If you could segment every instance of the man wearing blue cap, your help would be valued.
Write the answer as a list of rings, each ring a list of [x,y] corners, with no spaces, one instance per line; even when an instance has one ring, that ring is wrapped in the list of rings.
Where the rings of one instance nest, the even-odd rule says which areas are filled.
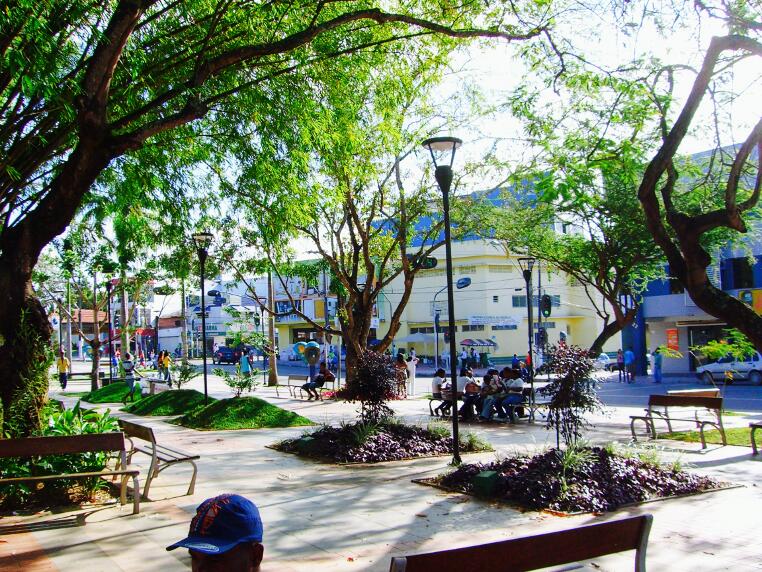
[[[188,548],[192,559],[192,572],[258,572],[263,556],[263,526],[258,509],[251,501],[237,494],[224,494],[205,500],[196,510],[196,515],[191,522],[188,537],[167,547],[167,551],[182,547]]]

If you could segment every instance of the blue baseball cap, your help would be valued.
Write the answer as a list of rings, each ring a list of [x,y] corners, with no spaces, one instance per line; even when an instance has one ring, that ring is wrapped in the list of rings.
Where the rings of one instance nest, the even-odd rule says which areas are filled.
[[[167,551],[182,547],[206,554],[222,554],[232,549],[239,544],[245,542],[262,542],[263,536],[263,526],[259,511],[255,504],[241,495],[233,494],[225,494],[205,500],[197,507],[195,516],[191,522],[188,537],[167,547]]]

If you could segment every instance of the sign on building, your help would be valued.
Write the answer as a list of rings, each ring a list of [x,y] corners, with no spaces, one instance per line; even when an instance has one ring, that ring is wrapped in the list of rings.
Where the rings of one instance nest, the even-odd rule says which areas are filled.
[[[497,325],[502,326],[519,325],[520,320],[512,316],[486,315],[476,315],[472,316],[469,316],[468,321],[469,325]]]

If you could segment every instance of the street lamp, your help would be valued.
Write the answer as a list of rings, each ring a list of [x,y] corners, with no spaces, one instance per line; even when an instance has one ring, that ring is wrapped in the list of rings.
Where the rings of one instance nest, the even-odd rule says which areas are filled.
[[[196,248],[200,264],[201,307],[202,327],[202,347],[205,405],[208,405],[207,359],[207,347],[206,338],[205,315],[206,311],[205,304],[205,264],[208,254],[208,248],[214,236],[208,231],[193,233],[193,238]]]
[[[527,309],[528,329],[528,358],[530,362],[527,369],[530,377],[530,422],[534,421],[535,400],[534,387],[534,368],[533,345],[533,319],[532,312],[533,306],[531,296],[531,288],[532,272],[536,259],[531,257],[519,257],[518,262],[520,267],[526,284]]]
[[[109,385],[113,384],[113,357],[112,334],[111,298],[111,294],[113,286],[111,279],[109,278],[105,285],[107,292],[107,308],[108,330],[107,339],[109,351]],[[96,307],[96,312],[98,311]]]
[[[443,197],[443,210],[446,258],[446,271],[448,302],[448,323],[450,350],[450,366],[452,394],[452,413],[453,465],[459,465],[461,461],[459,452],[457,374],[455,333],[454,312],[454,300],[449,203],[449,195],[453,177],[452,166],[456,151],[462,144],[462,140],[452,137],[436,137],[425,140],[422,144],[430,153],[435,169],[435,177]],[[443,164],[438,164],[437,157],[443,160]],[[449,164],[446,162],[449,154]]]

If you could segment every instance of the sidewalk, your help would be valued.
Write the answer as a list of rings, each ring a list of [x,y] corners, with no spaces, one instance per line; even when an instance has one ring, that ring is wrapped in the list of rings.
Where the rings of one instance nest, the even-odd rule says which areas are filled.
[[[205,498],[224,492],[238,492],[259,504],[265,525],[265,559],[262,571],[387,571],[391,555],[461,546],[548,531],[635,514],[652,513],[655,518],[648,549],[649,569],[670,571],[761,570],[757,533],[762,526],[762,496],[757,485],[762,477],[762,460],[752,457],[749,448],[712,446],[705,452],[690,444],[662,442],[664,460],[678,459],[693,470],[745,485],[740,488],[637,506],[600,517],[590,515],[562,518],[534,512],[525,512],[414,484],[411,479],[447,471],[448,457],[368,466],[345,467],[319,464],[265,448],[267,444],[302,433],[303,428],[225,432],[198,432],[170,425],[157,418],[142,418],[116,413],[153,427],[162,443],[200,452],[201,457],[196,494],[183,497],[190,473],[189,467],[175,467],[165,470],[151,486],[152,502],[142,502],[140,515],[130,516],[130,508],[111,507],[3,518],[0,523],[0,570],[153,571],[190,570],[190,561],[186,551],[166,552],[163,547],[184,536],[196,506]],[[499,455],[520,450],[537,450],[553,444],[555,436],[540,423],[467,427],[491,440]],[[356,405],[332,402],[308,402],[276,397],[271,388],[259,389],[255,395],[321,422],[335,423],[355,416]],[[595,420],[597,426],[586,435],[593,442],[629,439],[629,415],[638,409],[623,407]],[[428,421],[426,400],[411,399],[390,404],[408,422]],[[596,560],[600,570],[632,570],[631,553]],[[230,395],[218,380],[210,378],[210,393]],[[465,462],[493,459],[494,454],[466,455]],[[729,422],[743,424],[743,418],[734,417]]]

